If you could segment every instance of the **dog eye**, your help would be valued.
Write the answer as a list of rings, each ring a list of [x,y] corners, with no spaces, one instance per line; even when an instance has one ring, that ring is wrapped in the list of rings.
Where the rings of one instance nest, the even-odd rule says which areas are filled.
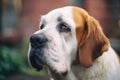
[[[42,24],[40,25],[40,29],[42,29],[46,26],[43,24]]]
[[[61,23],[57,26],[59,27],[59,31],[62,32],[70,32],[71,30],[69,26],[70,25],[68,25],[65,23]]]

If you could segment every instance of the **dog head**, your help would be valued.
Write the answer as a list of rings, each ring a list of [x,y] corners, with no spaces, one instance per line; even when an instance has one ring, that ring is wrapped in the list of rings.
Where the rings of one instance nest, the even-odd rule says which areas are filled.
[[[79,64],[86,67],[90,67],[95,59],[101,55],[105,51],[107,51],[109,42],[108,40],[103,33],[101,28],[98,22],[93,17],[89,16],[87,12],[81,8],[70,6],[66,7],[60,8],[49,12],[49,13],[41,17],[41,19],[40,23],[39,30],[34,33],[30,38],[30,42],[29,55],[28,54],[30,64],[35,68],[41,69],[41,64],[42,66],[44,65],[46,66],[53,71],[60,73],[64,73],[69,71],[71,70],[71,66],[74,60],[76,60],[77,55],[78,56]]]

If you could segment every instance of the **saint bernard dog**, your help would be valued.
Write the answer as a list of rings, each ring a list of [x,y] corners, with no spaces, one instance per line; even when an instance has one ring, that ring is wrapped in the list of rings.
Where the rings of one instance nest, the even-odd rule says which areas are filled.
[[[55,9],[51,11],[47,14],[42,16],[40,21],[39,30],[32,34],[30,38],[30,45],[28,54],[28,58],[29,62],[33,68],[37,69],[38,71],[42,69],[42,67],[47,67],[49,75],[51,80],[120,80],[120,58],[111,46],[109,40],[104,34],[99,23],[95,18],[91,16],[83,9],[78,7],[72,6],[68,6],[56,9]]]

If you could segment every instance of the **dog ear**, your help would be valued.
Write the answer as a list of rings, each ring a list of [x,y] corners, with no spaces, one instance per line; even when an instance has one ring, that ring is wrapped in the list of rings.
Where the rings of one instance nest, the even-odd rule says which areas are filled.
[[[88,16],[85,22],[84,31],[82,37],[81,35],[81,40],[80,40],[78,52],[80,64],[81,64],[85,67],[90,67],[93,63],[93,61],[97,58],[102,55],[102,53],[108,50],[109,42],[109,41],[104,34],[102,30],[100,25],[99,24],[97,20],[90,16]]]

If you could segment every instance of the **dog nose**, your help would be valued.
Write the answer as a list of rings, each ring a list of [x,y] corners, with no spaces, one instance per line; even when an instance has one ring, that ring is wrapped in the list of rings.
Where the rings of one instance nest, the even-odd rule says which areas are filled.
[[[37,34],[33,34],[30,38],[30,42],[32,47],[37,47],[44,46],[48,41],[47,36],[46,38],[45,34],[41,33]]]

